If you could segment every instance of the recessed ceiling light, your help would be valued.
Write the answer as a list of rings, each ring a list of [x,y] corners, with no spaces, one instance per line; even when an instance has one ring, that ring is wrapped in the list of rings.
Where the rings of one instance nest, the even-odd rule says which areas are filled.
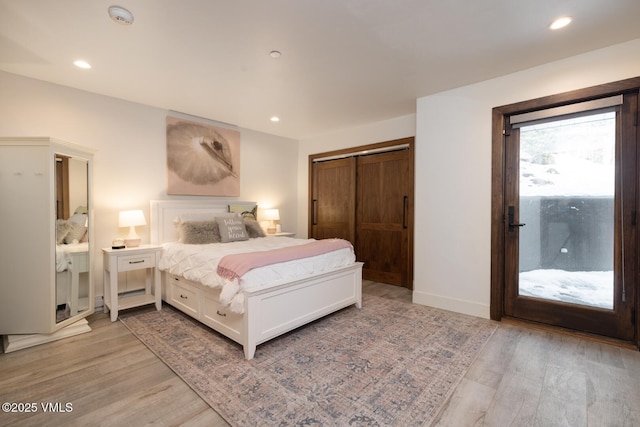
[[[549,27],[550,29],[555,30],[562,28],[568,25],[572,20],[572,18],[570,17],[565,16],[557,19],[553,21]]]
[[[130,25],[133,23],[134,17],[132,13],[126,9],[120,6],[113,5],[108,8],[108,12],[111,19],[115,22],[119,24],[126,25]]]
[[[270,120],[273,122],[279,122],[280,120],[280,118],[276,116],[272,116]]]
[[[280,58],[282,54],[281,53],[280,51],[274,50],[270,52],[270,56],[273,58]]]
[[[77,60],[72,63],[76,66],[76,67],[84,69],[90,69],[91,67],[91,65],[85,61],[83,60]]]

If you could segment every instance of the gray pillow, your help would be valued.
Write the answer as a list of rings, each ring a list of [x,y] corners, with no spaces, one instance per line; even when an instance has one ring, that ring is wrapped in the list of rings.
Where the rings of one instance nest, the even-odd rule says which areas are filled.
[[[261,226],[257,220],[244,217],[243,219],[246,230],[249,238],[266,237],[266,234]]]
[[[66,244],[73,243],[74,240],[77,240],[79,242],[84,235],[87,229],[87,227],[82,224],[74,222],[69,221],[71,228],[67,235],[64,238],[64,243]]]
[[[221,238],[217,221],[186,221],[188,222],[183,222],[178,225],[178,229],[180,237],[179,242],[186,244],[198,244],[221,243]]]
[[[66,236],[68,235],[72,228],[72,225],[66,220],[56,220],[56,244],[63,244]]]
[[[218,225],[221,239],[222,243],[247,240],[249,239],[244,223],[243,218],[216,218]]]

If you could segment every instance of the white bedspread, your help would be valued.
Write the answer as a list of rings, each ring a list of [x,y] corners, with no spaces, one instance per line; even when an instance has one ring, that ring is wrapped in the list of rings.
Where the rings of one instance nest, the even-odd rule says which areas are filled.
[[[268,287],[306,276],[314,273],[326,271],[355,263],[355,256],[352,249],[343,249],[308,258],[280,263],[254,269],[248,272],[240,278],[240,283],[225,280],[217,274],[217,267],[220,260],[225,255],[235,253],[261,251],[309,243],[313,239],[297,239],[271,236],[262,238],[250,239],[246,241],[200,245],[187,245],[175,242],[162,244],[163,248],[159,269],[195,282],[214,288],[221,287],[222,291],[220,299],[223,304],[228,305],[232,311],[242,313],[244,306],[244,296],[241,291]]]

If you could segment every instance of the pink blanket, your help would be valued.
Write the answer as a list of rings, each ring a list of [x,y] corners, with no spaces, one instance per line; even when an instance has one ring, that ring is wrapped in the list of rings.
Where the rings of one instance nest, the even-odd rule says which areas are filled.
[[[270,250],[227,255],[221,258],[217,268],[217,273],[222,277],[229,280],[233,280],[240,277],[250,270],[256,268],[278,263],[304,258],[310,257],[345,248],[352,248],[351,242],[341,239],[322,239],[324,240],[313,241],[307,244]]]

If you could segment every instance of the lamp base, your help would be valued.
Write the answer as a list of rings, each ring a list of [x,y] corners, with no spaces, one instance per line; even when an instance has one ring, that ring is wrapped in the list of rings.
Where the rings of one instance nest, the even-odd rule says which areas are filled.
[[[141,238],[132,238],[134,239],[129,238],[125,238],[124,241],[126,247],[129,248],[133,247],[137,247],[139,246],[141,242]]]

